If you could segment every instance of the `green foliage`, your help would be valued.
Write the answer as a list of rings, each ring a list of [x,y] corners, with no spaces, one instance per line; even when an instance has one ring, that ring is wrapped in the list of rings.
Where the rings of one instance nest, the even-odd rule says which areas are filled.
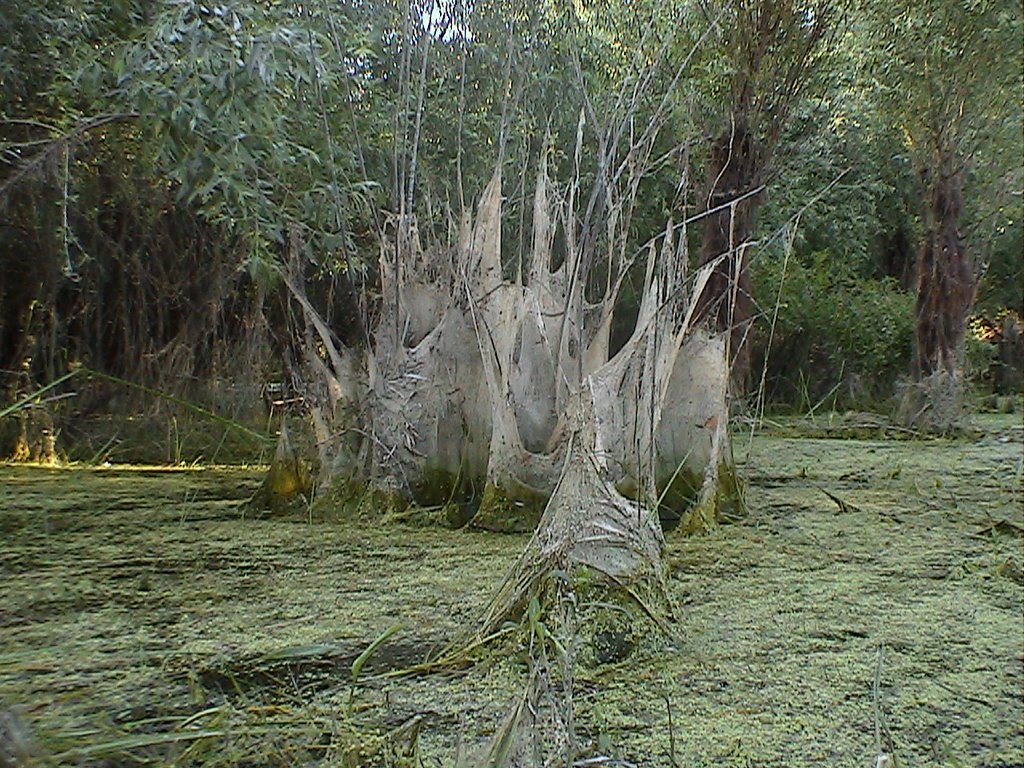
[[[1019,217],[1021,213],[1018,209],[1017,215],[997,229],[987,257],[983,261],[976,305],[977,312],[994,316],[1003,308],[1015,308],[1019,313],[1024,314],[1024,234],[1024,224]]]
[[[98,65],[109,50],[111,41],[126,38],[142,20],[141,2],[130,0],[79,0],[69,3],[58,0],[7,0],[0,19],[0,83],[0,119],[24,119],[32,116],[61,115],[70,108],[85,110],[97,106],[88,102],[96,90],[88,87],[102,76],[102,66],[91,66],[87,78],[81,77],[86,62]],[[66,86],[71,81],[86,87],[84,92]]]
[[[822,251],[814,253],[806,262],[793,258],[784,266],[782,260],[760,260],[752,266],[755,290],[767,314],[758,327],[754,343],[767,367],[768,399],[813,405],[834,390],[839,404],[863,405],[876,398],[888,396],[897,378],[908,371],[913,341],[913,296],[899,289],[891,279],[879,280],[856,276],[850,269],[842,270],[832,253]],[[774,299],[782,285],[776,324],[771,328]]]
[[[197,205],[207,218],[255,240],[282,246],[294,231],[317,258],[352,250],[346,238],[345,220],[356,208],[366,208],[368,184],[353,179],[353,146],[333,141],[330,127],[334,117],[327,107],[345,101],[337,94],[344,76],[323,27],[313,23],[311,15],[289,4],[222,3],[210,6],[191,0],[176,0],[167,4],[141,40],[130,46],[117,66],[118,82],[127,105],[139,112],[153,146],[157,163],[177,185],[179,201]]]
[[[766,360],[768,400],[810,407],[823,398],[853,405],[888,396],[897,377],[907,374],[913,335],[913,297],[899,288],[909,288],[914,249],[911,241],[916,224],[913,199],[919,188],[900,133],[893,129],[870,90],[857,77],[854,35],[848,32],[823,96],[798,102],[779,146],[779,172],[761,214],[762,245],[752,264],[755,298],[762,313],[753,337],[754,380]],[[777,298],[781,301],[777,324],[768,350],[770,323]]]
[[[871,7],[865,44],[868,52],[867,65],[873,69],[890,115],[906,131],[909,147],[922,158],[935,151],[952,151],[959,157],[966,159],[1006,131],[1019,133],[1020,93],[1021,6],[1011,0],[977,0],[967,3],[944,0],[889,0]]]
[[[916,186],[908,163],[901,157],[893,135],[879,122],[871,104],[857,100],[856,94],[843,90],[832,98],[805,102],[795,110],[794,121],[816,123],[824,127],[816,131],[795,128],[805,135],[786,139],[781,147],[783,171],[771,187],[771,193],[762,212],[761,230],[769,234],[782,229],[790,218],[800,213],[794,244],[799,253],[828,252],[835,261],[835,276],[854,275],[865,277],[886,273],[882,250],[887,235],[913,226],[907,200]],[[776,255],[778,243],[772,243],[769,250]]]
[[[993,366],[998,363],[998,349],[995,343],[980,338],[969,332],[965,339],[963,361],[964,369],[968,377],[978,381],[988,378]],[[991,388],[991,382],[988,382],[988,387]]]
[[[924,178],[953,175],[963,178],[963,233],[972,259],[979,264],[1002,262],[1005,252],[999,242],[1019,222],[1021,189],[1024,177],[1020,159],[1024,151],[1024,71],[1022,67],[1024,20],[1020,3],[1013,0],[974,0],[970,2],[900,0],[868,3],[860,19],[859,58],[863,81],[871,86],[882,115],[903,137],[904,152]]]

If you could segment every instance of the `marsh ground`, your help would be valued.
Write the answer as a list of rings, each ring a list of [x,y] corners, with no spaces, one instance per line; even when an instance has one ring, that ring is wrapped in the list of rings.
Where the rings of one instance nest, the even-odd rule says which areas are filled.
[[[0,466],[0,699],[32,734],[31,759],[41,765],[357,765],[400,761],[373,746],[389,730],[417,732],[423,764],[448,766],[492,735],[522,687],[522,666],[515,657],[497,658],[462,673],[386,679],[380,673],[417,662],[477,616],[526,541],[521,537],[366,521],[336,523],[242,517],[241,504],[255,491],[261,473],[241,468],[166,469]],[[1024,766],[1021,461],[1023,432],[1016,416],[980,416],[981,436],[971,440],[848,440],[770,432],[736,440],[736,453],[748,482],[749,515],[708,535],[668,541],[677,635],[613,667],[582,673],[576,681],[577,732],[627,766],[871,766],[881,744],[905,766]],[[400,624],[378,650],[352,685],[351,664],[376,637]]]

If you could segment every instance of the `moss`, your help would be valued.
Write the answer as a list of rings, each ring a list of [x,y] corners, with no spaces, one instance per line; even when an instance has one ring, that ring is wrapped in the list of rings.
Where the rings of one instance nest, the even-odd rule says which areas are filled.
[[[309,514],[313,482],[312,467],[306,459],[295,452],[287,442],[283,447],[279,446],[261,487],[248,503],[247,510],[255,514],[288,515],[298,513]]]
[[[703,481],[702,473],[684,467],[672,475],[659,479],[656,485],[660,499],[659,516],[664,530],[668,531],[676,529],[681,523],[685,521],[696,500]]]
[[[321,490],[312,504],[312,519],[324,522],[334,522],[362,518],[383,520],[392,523],[460,528],[468,523],[476,512],[471,488],[462,484],[461,476],[441,470],[431,470],[423,474],[411,497],[403,492],[371,488],[367,484],[353,479],[339,478],[334,480],[329,487]]]
[[[699,498],[704,477],[699,473],[685,470],[679,472],[665,490],[661,491],[663,497],[659,513],[665,530],[688,534],[706,532],[719,522],[738,519],[744,515],[745,506],[743,500],[744,488],[733,464],[723,461],[718,468],[718,483],[714,492],[705,498]]]
[[[358,499],[362,492],[362,488],[354,493],[353,483],[339,481],[333,481],[328,486],[319,488],[311,505],[311,518],[320,521],[333,521],[345,518],[348,514],[358,503]]]
[[[489,482],[485,486],[479,510],[472,519],[472,526],[487,530],[505,533],[519,533],[534,530],[538,524],[548,500],[548,496],[522,484],[515,483],[501,487]]]
[[[310,507],[309,514],[311,520],[330,523],[347,522],[362,518],[379,518],[404,512],[410,506],[410,501],[405,495],[398,492],[372,488],[364,483],[348,478],[336,478],[326,487],[319,490]]]
[[[623,662],[640,649],[649,650],[652,641],[659,645],[664,641],[663,628],[670,614],[661,578],[651,573],[631,584],[614,583],[601,573],[586,566],[577,566],[571,571],[573,603],[578,606],[577,623],[573,633],[577,640],[579,654],[577,661],[583,669],[600,667]],[[660,626],[651,616],[657,614]]]
[[[313,484],[310,464],[300,457],[293,457],[286,461],[274,461],[269,469],[265,485],[269,494],[280,497],[286,497],[301,493],[308,493],[312,488]]]
[[[577,630],[581,654],[577,661],[584,667],[597,667],[624,662],[636,648],[648,627],[637,626],[638,613],[637,606],[628,600],[622,589],[610,589],[591,584],[575,590],[576,599],[588,607],[581,616]]]
[[[746,489],[744,482],[736,470],[735,464],[723,462],[719,466],[718,472],[717,507],[717,519],[728,521],[742,518],[746,513],[745,495]]]
[[[454,473],[444,469],[426,468],[413,488],[413,497],[418,505],[432,509],[439,508],[442,514],[434,515],[434,519],[451,528],[459,528],[469,523],[477,512],[476,488],[483,483],[482,479],[470,477],[465,471]]]
[[[264,473],[247,470],[61,469],[0,465],[0,539],[4,544],[0,604],[12,619],[1,634],[0,701],[17,710],[45,755],[82,751],[41,765],[144,762],[168,765],[373,764],[374,737],[387,733],[347,714],[394,724],[410,713],[428,713],[419,741],[423,764],[450,764],[488,742],[522,692],[523,664],[508,653],[461,674],[365,680],[351,690],[349,668],[375,637],[400,620],[408,625],[374,656],[383,670],[416,662],[486,611],[488,598],[526,542],[520,537],[371,525],[309,526],[295,522],[239,520],[238,505],[258,488]],[[1022,552],[1012,525],[991,527],[994,519],[1021,523],[1019,466],[1022,434],[1019,418],[986,413],[984,441],[849,441],[740,436],[734,444],[749,487],[750,524],[720,528],[700,537],[674,537],[669,588],[683,627],[676,639],[645,630],[645,611],[600,590],[598,572],[576,575],[579,619],[602,625],[579,651],[596,666],[574,677],[576,726],[581,743],[603,739],[620,760],[647,765],[718,765],[853,765],[864,760],[876,669],[901,765],[1022,765],[1020,674],[1006,671],[1020,651]],[[244,693],[207,686],[204,669],[229,670],[235,680],[254,666],[266,672]],[[630,624],[627,632],[595,604],[607,599]],[[839,514],[822,487],[849,499],[857,509]],[[291,648],[290,664],[267,660]],[[597,654],[625,660],[598,665]]]
[[[450,503],[443,506],[443,518],[447,527],[455,529],[464,527],[472,521],[477,511],[472,505],[466,504]]]
[[[55,465],[57,461],[56,440],[58,435],[49,411],[42,407],[30,407],[11,414],[9,418],[0,420],[0,424],[6,422],[8,426],[5,431],[0,431],[0,447],[6,446],[0,457],[16,462],[33,462],[46,465]]]
[[[679,524],[674,530],[683,534],[705,533],[715,526],[718,519],[716,499],[715,495],[710,495],[690,508],[681,520]]]
[[[661,524],[665,531],[678,531],[682,533],[692,533],[705,531],[722,520],[732,520],[743,516],[744,511],[742,482],[731,463],[721,462],[718,471],[718,488],[713,496],[703,501],[699,500],[704,478],[703,473],[684,467],[670,475],[659,478],[656,485],[660,502],[658,510]],[[620,484],[616,489],[627,498],[636,499],[637,491],[635,484]]]
[[[382,517],[402,513],[408,508],[411,502],[407,495],[399,491],[376,488],[369,488],[359,497],[355,510],[360,517]]]
[[[585,625],[588,631],[589,640],[587,652],[591,662],[596,666],[622,662],[636,649],[637,643],[632,611],[623,614],[605,606],[600,617],[595,617]]]
[[[459,488],[461,475],[444,469],[427,467],[419,476],[412,486],[412,496],[418,504],[425,506],[441,506],[447,504],[456,494]]]

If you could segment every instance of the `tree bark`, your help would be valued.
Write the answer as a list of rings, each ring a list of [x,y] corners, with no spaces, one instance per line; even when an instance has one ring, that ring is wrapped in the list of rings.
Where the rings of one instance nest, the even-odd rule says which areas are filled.
[[[961,360],[967,317],[975,296],[975,280],[967,251],[958,228],[962,209],[960,174],[955,156],[936,148],[930,167],[922,174],[926,185],[924,208],[924,231],[916,262],[916,331],[913,382],[907,387],[899,407],[898,419],[910,428],[941,434],[957,433],[964,429],[965,397]]]
[[[753,309],[752,286],[745,250],[761,200],[760,193],[743,197],[756,189],[760,172],[754,136],[746,127],[738,126],[733,130],[725,131],[712,144],[708,177],[707,210],[711,211],[704,220],[699,262],[701,266],[719,260],[705,289],[698,302],[699,314],[716,331],[730,333],[730,360],[733,386],[740,393],[747,389],[750,370],[750,358],[746,340]]]
[[[960,353],[965,336],[967,316],[975,296],[975,278],[959,228],[962,206],[960,173],[951,169],[952,161],[947,159],[929,174],[925,214],[925,231],[917,259],[916,272],[917,289],[915,379],[920,381],[940,372],[953,377],[958,375]]]

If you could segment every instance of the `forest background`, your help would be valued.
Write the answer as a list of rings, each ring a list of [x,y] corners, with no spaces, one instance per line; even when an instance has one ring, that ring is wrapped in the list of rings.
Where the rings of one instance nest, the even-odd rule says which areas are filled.
[[[578,3],[428,2],[289,3],[11,0],[0,31],[0,402],[8,405],[80,366],[199,403],[232,419],[250,419],[266,405],[304,396],[302,311],[280,277],[291,248],[309,299],[341,343],[359,346],[377,321],[381,305],[378,253],[388,223],[399,213],[417,213],[421,238],[428,244],[453,241],[459,211],[471,209],[498,163],[506,174],[504,230],[528,234],[533,179],[542,156],[550,159],[553,178],[602,174],[598,152],[574,152],[578,132],[597,145],[601,110],[649,77],[669,113],[636,196],[628,240],[637,249],[658,236],[669,219],[696,218],[722,200],[756,191],[747,213],[753,325],[745,329],[747,402],[799,409],[880,409],[922,364],[915,356],[915,265],[941,208],[935,178],[954,177],[956,237],[971,279],[960,313],[972,317],[965,350],[953,331],[958,363],[987,391],[1019,390],[1022,257],[1021,12],[1010,2],[787,3],[783,2]],[[75,381],[76,398],[48,403],[49,429],[70,446],[89,415],[130,412],[153,399],[108,380]],[[741,126],[754,147],[745,176],[714,200],[715,149]],[[637,312],[640,275],[631,275],[616,302],[612,349],[624,342]],[[507,237],[503,256],[512,271],[525,238]],[[699,220],[689,229],[693,252],[701,259]],[[654,109],[650,102],[636,105],[637,125]],[[4,453],[12,453],[16,434],[5,434]],[[817,35],[804,52],[791,47]]]
[[[665,729],[651,708],[635,730],[651,736],[633,755],[725,753],[736,765],[796,753],[815,764],[896,753],[883,706],[900,698],[897,746],[947,765],[944,728],[952,750],[1019,765],[1020,427],[992,417],[987,432],[960,419],[965,407],[1019,408],[1022,368],[1022,8],[1010,0],[7,0],[0,20],[0,456],[68,466],[4,466],[5,710],[0,710],[0,765],[35,750],[33,730],[53,764],[143,755],[180,764],[423,765],[416,753],[463,756],[464,717],[488,765],[610,764],[599,680],[623,663],[663,666],[623,675],[656,699],[652,680],[666,688]],[[475,714],[437,676],[416,677],[407,711],[376,673],[424,675],[476,663],[505,677]],[[859,441],[754,435],[769,410],[828,415]],[[704,724],[725,722],[746,739],[761,700],[768,734],[740,748]],[[530,539],[412,528],[409,522],[530,532]],[[695,732],[676,744],[673,700]],[[965,432],[977,440],[877,440]],[[109,464],[171,463],[184,471]],[[639,699],[630,691],[621,711],[632,717]]]

